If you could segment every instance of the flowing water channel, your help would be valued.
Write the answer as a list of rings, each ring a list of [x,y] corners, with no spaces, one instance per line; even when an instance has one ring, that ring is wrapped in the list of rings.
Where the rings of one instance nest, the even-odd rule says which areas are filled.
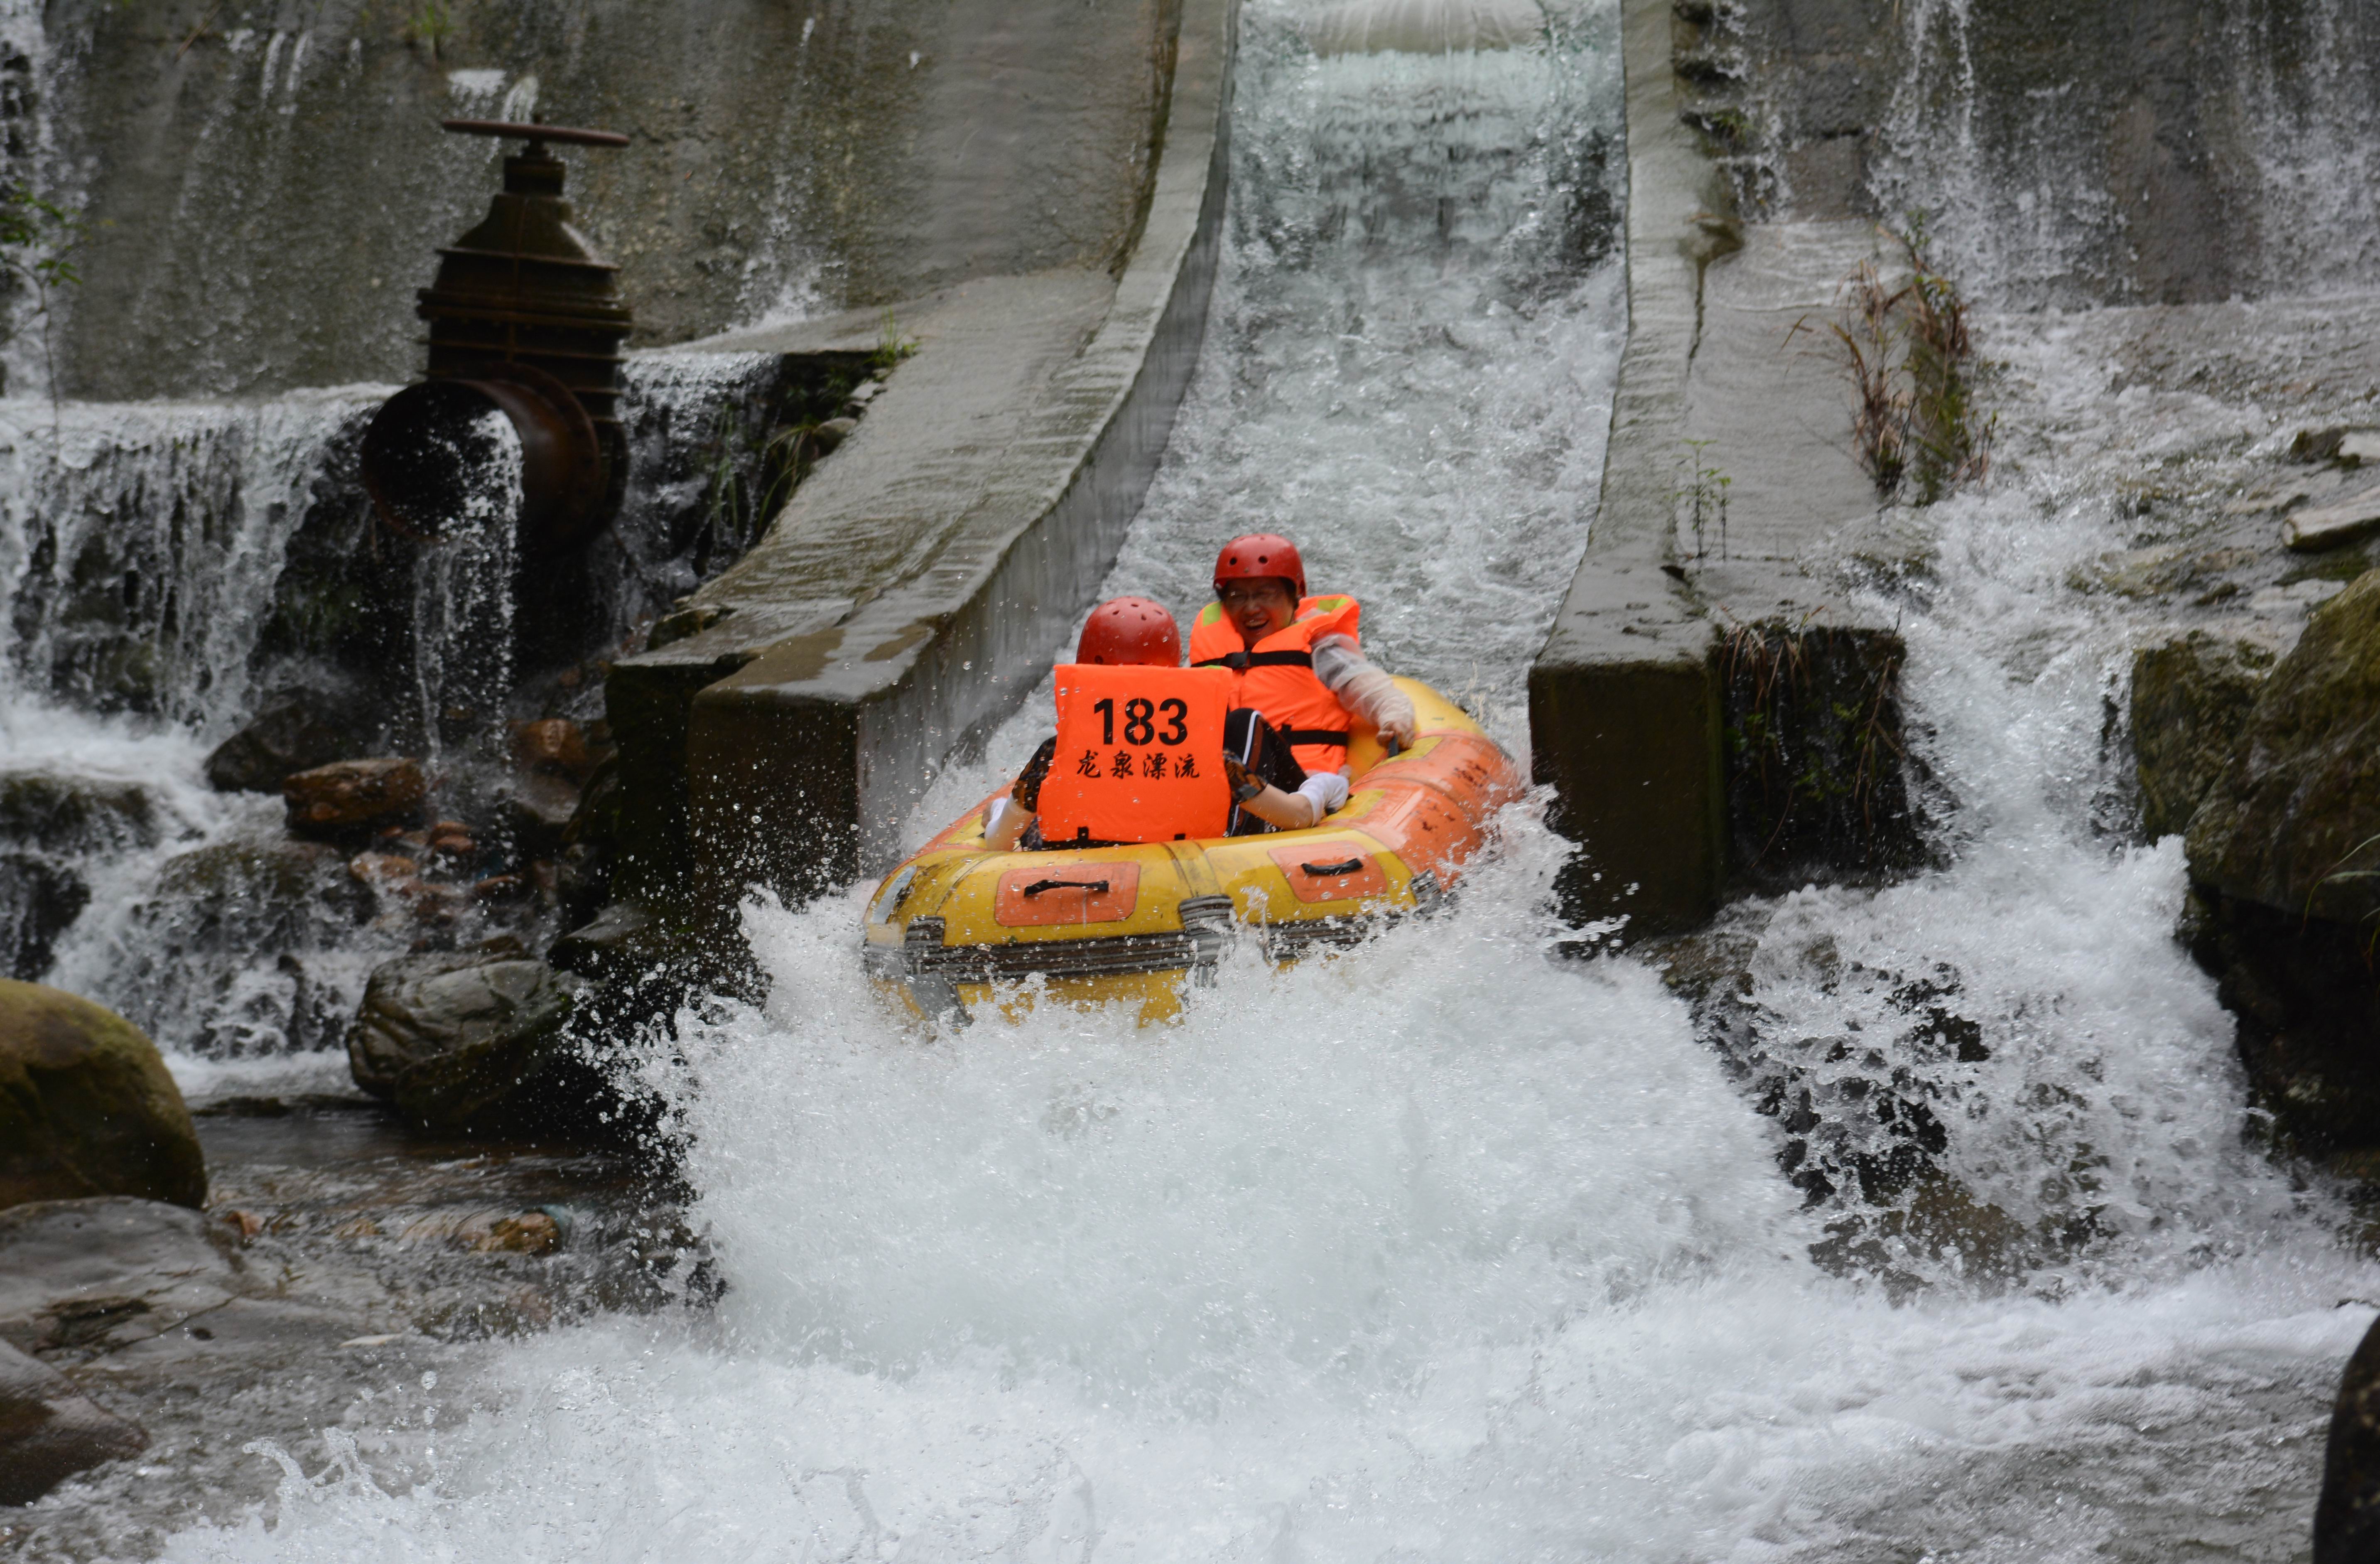
[[[862,978],[855,936],[866,887],[796,911],[756,902],[745,925],[771,992],[687,1012],[682,1058],[653,1057],[725,1292],[713,1307],[587,1322],[364,1382],[333,1425],[254,1454],[285,1473],[273,1503],[180,1531],[174,1559],[1944,1559],[2302,1558],[2331,1382],[2380,1293],[2380,1270],[2344,1243],[2345,1210],[2249,1151],[2229,1020],[2170,935],[2184,890],[2179,842],[2137,845],[2116,828],[2130,758],[2108,734],[2136,611],[2070,583],[2138,528],[2115,490],[2140,463],[2241,452],[2272,434],[2200,397],[2119,406],[2036,327],[2036,428],[2011,438],[1992,487],[1914,515],[1926,568],[1861,586],[1903,624],[1912,724],[1945,797],[1941,866],[1879,891],[1812,889],[1737,908],[1686,960],[1721,961],[1736,984],[1731,1034],[1803,1064],[1824,1140],[1870,1133],[1855,1087],[1880,1080],[1925,1103],[1941,1134],[1925,1179],[1871,1201],[1852,1188],[1812,1204],[1779,1168],[1787,1133],[1650,951],[1578,957],[1548,894],[1564,846],[1521,804],[1452,907],[1331,960],[1275,971],[1244,951],[1174,1026],[1061,1011],[933,1037],[896,1022]],[[1480,55],[1315,55],[1298,0],[1251,0],[1243,25],[1231,218],[1213,322],[1170,454],[1108,585],[1194,610],[1217,540],[1258,527],[1298,537],[1318,586],[1360,595],[1374,655],[1460,697],[1518,752],[1524,672],[1585,537],[1625,320],[1611,236],[1619,117],[1616,18],[1602,6],[1556,7],[1541,44]],[[919,808],[916,840],[989,788],[1047,729],[1038,697]],[[195,742],[79,717],[40,729],[82,763]],[[165,805],[188,833],[235,830],[191,788]]]

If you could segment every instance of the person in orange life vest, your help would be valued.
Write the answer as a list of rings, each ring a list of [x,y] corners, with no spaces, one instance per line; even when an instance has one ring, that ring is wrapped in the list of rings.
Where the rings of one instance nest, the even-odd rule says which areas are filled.
[[[1239,676],[1236,702],[1260,710],[1311,778],[1335,778],[1335,794],[1320,789],[1307,794],[1317,804],[1311,825],[1347,797],[1347,744],[1356,728],[1373,729],[1384,743],[1400,746],[1413,743],[1418,723],[1412,701],[1359,649],[1360,604],[1345,596],[1307,597],[1305,566],[1294,544],[1279,535],[1251,534],[1233,539],[1220,552],[1214,574],[1215,599],[1195,622],[1189,657],[1193,667],[1225,667]]]
[[[1319,801],[1296,793],[1309,779],[1257,712],[1242,707],[1226,712],[1220,766],[1232,790],[1232,803],[1225,835],[1310,823],[1320,817]],[[1078,641],[1075,662],[1098,666],[1181,666],[1181,641],[1177,624],[1164,607],[1144,598],[1124,597],[1103,603],[1089,617]],[[1076,843],[1043,843],[1038,840],[1038,794],[1055,758],[1055,735],[1044,742],[1012,785],[1009,795],[995,802],[986,828],[986,845],[996,851]]]

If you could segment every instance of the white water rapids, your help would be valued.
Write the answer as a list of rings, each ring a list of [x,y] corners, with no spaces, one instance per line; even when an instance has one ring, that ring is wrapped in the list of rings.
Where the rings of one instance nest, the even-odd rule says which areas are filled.
[[[1957,804],[1950,866],[1879,892],[1812,890],[1751,909],[1753,1000],[1778,1035],[1890,1034],[1889,974],[1948,973],[1989,1055],[1951,1080],[1944,1170],[1977,1202],[2075,1238],[1990,1278],[1912,1252],[1922,1284],[1897,1303],[1875,1276],[1811,1260],[1828,1212],[1803,1213],[1777,1166],[1780,1132],[1733,1083],[1647,961],[1560,959],[1547,894],[1560,846],[1521,807],[1451,914],[1288,972],[1241,956],[1178,1025],[1141,1033],[1116,1014],[1057,1012],[929,1039],[895,1024],[859,975],[859,894],[747,918],[771,997],[692,1016],[676,1091],[690,1180],[731,1288],[714,1311],[585,1326],[461,1357],[443,1385],[391,1385],[283,1461],[289,1474],[271,1512],[176,1536],[176,1559],[1263,1560],[2290,1558],[2302,1556],[2330,1384],[2380,1292],[2380,1272],[2340,1243],[2333,1207],[2246,1150],[2229,1021],[2170,935],[2183,890],[2179,843],[2131,848],[2094,824],[2129,760],[2100,736],[2130,630],[2117,611],[2064,585],[2070,567],[2124,541],[2107,479],[2155,442],[2235,438],[2138,418],[2007,455],[1993,490],[1925,515],[1938,561],[1904,604],[1912,721]],[[1549,45],[1500,56],[1313,58],[1285,3],[1249,6],[1241,69],[1233,223],[1207,351],[1172,451],[1110,585],[1191,609],[1219,538],[1257,525],[1298,535],[1318,581],[1365,597],[1375,653],[1467,697],[1516,746],[1521,678],[1583,539],[1620,333],[1615,274],[1552,234],[1585,134],[1616,115],[1610,18],[1558,15]],[[1035,743],[1046,720],[1030,707],[919,811],[920,837]]]

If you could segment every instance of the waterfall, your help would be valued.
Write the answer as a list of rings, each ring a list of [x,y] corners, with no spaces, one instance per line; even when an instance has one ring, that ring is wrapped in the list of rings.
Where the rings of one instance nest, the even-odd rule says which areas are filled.
[[[2368,111],[2375,88],[2366,12],[2352,0],[2235,1],[2193,11],[2190,25],[2162,25],[2155,9],[2107,8],[2067,18],[2023,7],[1978,7],[1969,0],[1913,0],[1898,8],[1900,36],[1876,55],[1900,62],[1870,168],[1870,193],[1878,211],[1896,223],[1912,212],[1925,214],[1939,260],[1974,296],[2022,308],[2117,302],[2212,301],[2233,296],[2328,292],[2380,283],[2380,139]]]
[[[331,667],[333,656],[400,658],[386,736],[417,750],[440,780],[439,806],[500,818],[503,733],[525,664],[513,528],[520,502],[518,439],[499,416],[457,459],[480,470],[469,510],[445,543],[419,545],[376,527],[356,469],[362,430],[390,388],[356,385],[249,403],[111,404],[0,400],[0,976],[49,981],[112,1005],[187,1060],[245,1058],[336,1048],[370,968],[415,938],[350,876],[344,853],[286,837],[277,797],[213,793],[200,780],[204,758],[282,682],[352,681],[374,670]],[[630,645],[652,618],[752,544],[764,515],[763,457],[780,362],[769,354],[639,356],[625,373],[630,465],[620,519],[571,560],[539,564],[573,612],[531,650],[548,662]]]
[[[654,1558],[1387,1560],[2287,1557],[2301,1549],[2332,1384],[2380,1279],[2347,1211],[2251,1147],[2230,1019],[2171,934],[2187,889],[2178,843],[2131,840],[2119,709],[2129,653],[2158,611],[2078,583],[2158,523],[2134,504],[2153,471],[2173,513],[2228,503],[2223,464],[2272,443],[2288,391],[2125,384],[2112,336],[2052,314],[1978,321],[2011,398],[1991,487],[1902,515],[1908,567],[1882,572],[1852,539],[1799,563],[1860,613],[1902,628],[1908,735],[1947,797],[1937,863],[1886,887],[1812,887],[1741,903],[1694,940],[1582,959],[1550,894],[1567,847],[1524,799],[1447,906],[1327,957],[1277,969],[1244,943],[1173,1025],[1051,1004],[958,1033],[912,1027],[871,988],[855,938],[867,891],[743,911],[765,1000],[705,999],[638,1067],[673,1101],[691,1210],[727,1283],[716,1304],[491,1342],[406,1344],[436,1372],[364,1367],[335,1427],[254,1453],[285,1475],[257,1514],[174,1515],[171,1560]],[[1615,6],[1549,3],[1534,42],[1483,51],[1320,53],[1324,0],[1247,0],[1236,84],[1231,206],[1208,340],[1165,457],[1105,588],[1196,610],[1220,540],[1258,527],[1298,539],[1318,588],[1360,597],[1370,653],[1460,697],[1517,749],[1527,668],[1590,527],[1626,322],[1616,230],[1621,91]],[[370,535],[345,480],[362,391],[222,408],[48,407],[22,398],[0,534],[11,638],[0,725],[0,936],[156,1031],[187,1073],[324,1044],[376,957],[408,944],[335,852],[287,842],[273,800],[200,788],[199,758],[341,602],[322,563]],[[2123,295],[2125,213],[2079,95],[1987,91],[1984,7],[1911,0],[1899,12],[1911,59],[1877,179],[1893,202],[1929,208],[1953,269],[2004,303]],[[753,436],[768,425],[766,361],[686,356],[632,368],[629,507],[580,563],[599,636],[617,639],[750,542]],[[460,765],[470,724],[530,672],[489,649],[514,563],[491,543],[403,555],[409,707]],[[2266,220],[2260,266],[2289,256],[2276,224],[2362,210],[2315,163],[2358,168],[2350,68],[2291,79],[2286,48],[2223,31]],[[919,843],[1019,764],[1048,729],[1047,690],[934,786],[907,828]],[[159,1456],[139,1495],[199,1487],[208,1468]],[[32,916],[40,876],[81,886],[68,922]],[[108,647],[152,648],[169,673],[132,682]],[[514,502],[496,458],[487,520]],[[237,1412],[287,1406],[260,1383]]]
[[[412,615],[415,685],[419,697],[421,727],[432,770],[447,747],[491,731],[504,709],[513,685],[516,524],[521,503],[522,447],[509,419],[492,408],[457,440],[449,458],[462,474],[467,502],[440,541],[419,552],[414,568]]]

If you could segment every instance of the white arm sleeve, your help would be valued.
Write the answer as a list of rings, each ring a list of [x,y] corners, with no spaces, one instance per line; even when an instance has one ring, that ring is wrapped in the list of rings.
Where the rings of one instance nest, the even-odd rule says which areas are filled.
[[[1347,637],[1334,635],[1321,637],[1312,649],[1316,676],[1360,722],[1375,730],[1398,721],[1409,733],[1416,723],[1416,715],[1411,702],[1386,673],[1372,663]]]

